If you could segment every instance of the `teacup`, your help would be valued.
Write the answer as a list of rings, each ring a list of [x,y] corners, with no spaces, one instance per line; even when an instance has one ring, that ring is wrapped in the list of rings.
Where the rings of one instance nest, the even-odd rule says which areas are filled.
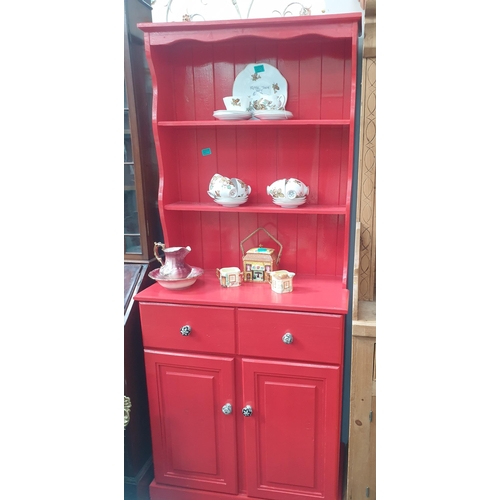
[[[229,197],[237,197],[237,192],[236,187],[231,183],[231,179],[216,173],[212,178],[209,185],[208,193],[212,198]]]
[[[217,174],[214,174],[210,181],[209,188],[209,190],[213,190],[218,188],[225,184],[230,183],[230,178],[224,176],[220,174],[216,173]]]
[[[271,185],[267,186],[267,194],[273,197],[274,198],[283,198],[285,197],[286,189],[286,185],[287,179],[281,179],[272,183]]]
[[[273,110],[283,110],[285,107],[286,99],[284,95],[276,94],[271,95],[259,93],[256,93],[252,99],[251,105],[254,110],[264,110],[268,111]]]
[[[303,197],[309,194],[309,187],[304,184],[303,182],[298,179],[294,178],[289,178],[286,183],[285,190],[286,197],[290,199],[294,199],[298,197]]]
[[[231,178],[231,184],[235,186],[237,192],[236,196],[248,196],[251,192],[251,186],[248,185],[240,179],[236,178]]]
[[[232,111],[247,111],[250,107],[250,97],[240,96],[228,96],[223,98],[224,104],[227,110]]]
[[[233,198],[237,197],[237,191],[235,186],[231,183],[229,184],[223,185],[220,189],[220,197],[225,198]]]

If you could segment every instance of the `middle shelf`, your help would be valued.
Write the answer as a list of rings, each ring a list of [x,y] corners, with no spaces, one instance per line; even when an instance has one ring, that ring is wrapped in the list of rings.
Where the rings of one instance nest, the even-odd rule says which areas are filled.
[[[312,119],[302,120],[298,119],[278,120],[227,120],[212,120],[188,121],[157,121],[160,127],[181,127],[193,128],[216,127],[247,127],[245,126],[254,127],[321,127],[327,126],[334,127],[349,127],[350,123],[348,119],[324,119],[320,120]]]
[[[272,203],[255,203],[249,202],[243,205],[232,207],[226,207],[218,205],[212,202],[177,202],[163,205],[165,210],[174,211],[231,212],[268,213],[283,214],[292,213],[290,214],[325,215],[346,215],[346,206],[329,204],[321,205],[305,205],[295,208],[283,208],[274,206]]]

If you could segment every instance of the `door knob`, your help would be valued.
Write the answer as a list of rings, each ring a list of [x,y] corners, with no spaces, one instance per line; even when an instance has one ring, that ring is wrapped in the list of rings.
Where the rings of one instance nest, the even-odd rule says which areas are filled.
[[[245,417],[249,417],[251,416],[253,411],[251,406],[249,404],[242,409],[242,413]]]
[[[285,344],[291,344],[293,341],[293,335],[291,333],[287,333],[283,335],[282,340]]]
[[[223,413],[227,415],[228,415],[232,413],[232,405],[228,403],[224,405],[223,404],[222,411]]]
[[[186,336],[190,335],[191,331],[191,327],[189,325],[185,325],[180,328],[180,331],[181,335]]]

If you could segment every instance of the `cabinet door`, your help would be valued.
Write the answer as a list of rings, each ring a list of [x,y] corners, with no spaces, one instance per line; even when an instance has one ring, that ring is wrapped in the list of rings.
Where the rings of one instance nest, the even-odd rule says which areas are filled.
[[[237,493],[237,471],[235,413],[223,414],[222,407],[229,403],[234,408],[234,359],[222,357],[190,355],[179,353],[146,351],[145,356],[147,381],[150,410],[155,478],[158,483],[228,493]]]
[[[252,415],[243,418],[244,426],[248,496],[279,500],[310,497],[330,499],[337,498],[339,465],[341,375],[339,366],[317,365],[242,359],[243,383],[243,406],[251,405]]]

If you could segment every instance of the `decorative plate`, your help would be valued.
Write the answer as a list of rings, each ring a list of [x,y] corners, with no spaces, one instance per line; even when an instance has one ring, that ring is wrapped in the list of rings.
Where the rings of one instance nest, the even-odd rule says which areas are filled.
[[[278,69],[271,65],[264,63],[248,64],[245,69],[238,74],[234,82],[232,95],[241,95],[248,96],[252,99],[256,94],[261,93],[270,95],[273,94],[282,94],[284,97],[284,106],[287,100],[287,81],[281,74]]]

